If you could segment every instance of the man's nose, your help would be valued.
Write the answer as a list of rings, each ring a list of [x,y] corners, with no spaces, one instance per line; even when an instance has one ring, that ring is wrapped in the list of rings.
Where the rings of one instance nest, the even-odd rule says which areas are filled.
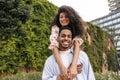
[[[66,35],[65,39],[67,40],[68,38]]]

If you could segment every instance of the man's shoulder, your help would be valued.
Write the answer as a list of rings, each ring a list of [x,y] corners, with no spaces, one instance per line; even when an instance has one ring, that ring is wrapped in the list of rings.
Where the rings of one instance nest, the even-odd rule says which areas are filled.
[[[86,52],[82,50],[79,51],[79,56],[82,55],[83,56],[87,56]],[[73,50],[73,45],[71,48],[71,53],[75,52]]]
[[[86,52],[81,50],[80,52],[80,56],[84,57],[88,57],[87,53]]]
[[[80,53],[86,55],[87,55],[85,51],[80,50]]]
[[[53,54],[49,56],[46,60],[48,62],[56,61],[55,60],[55,58]]]

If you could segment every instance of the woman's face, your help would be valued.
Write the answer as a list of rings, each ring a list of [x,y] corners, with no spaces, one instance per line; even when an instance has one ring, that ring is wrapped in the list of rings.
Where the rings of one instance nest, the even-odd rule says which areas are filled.
[[[59,16],[59,21],[62,26],[63,27],[68,25],[70,21],[66,13],[65,12],[61,12]]]

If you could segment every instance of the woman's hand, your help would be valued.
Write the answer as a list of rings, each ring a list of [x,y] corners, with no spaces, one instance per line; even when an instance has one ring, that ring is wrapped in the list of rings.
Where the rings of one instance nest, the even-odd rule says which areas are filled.
[[[76,77],[78,73],[79,74],[80,74],[82,70],[82,64],[78,64],[77,66],[73,65],[70,65],[69,69],[70,75],[70,80]]]
[[[70,65],[68,69],[69,69],[70,73],[70,77],[72,77],[72,79],[77,76],[77,72],[78,74],[77,70],[77,66],[75,65]]]
[[[60,69],[61,75],[65,77],[68,76],[68,70],[64,65],[60,65]]]
[[[77,45],[77,47],[81,46],[83,42],[82,38],[76,37],[73,39],[73,44],[76,48]]]

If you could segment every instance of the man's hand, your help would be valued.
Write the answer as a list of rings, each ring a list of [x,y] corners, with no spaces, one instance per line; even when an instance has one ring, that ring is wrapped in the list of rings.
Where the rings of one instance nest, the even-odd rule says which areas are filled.
[[[80,74],[82,70],[82,64],[78,64],[77,67],[77,73]]]

